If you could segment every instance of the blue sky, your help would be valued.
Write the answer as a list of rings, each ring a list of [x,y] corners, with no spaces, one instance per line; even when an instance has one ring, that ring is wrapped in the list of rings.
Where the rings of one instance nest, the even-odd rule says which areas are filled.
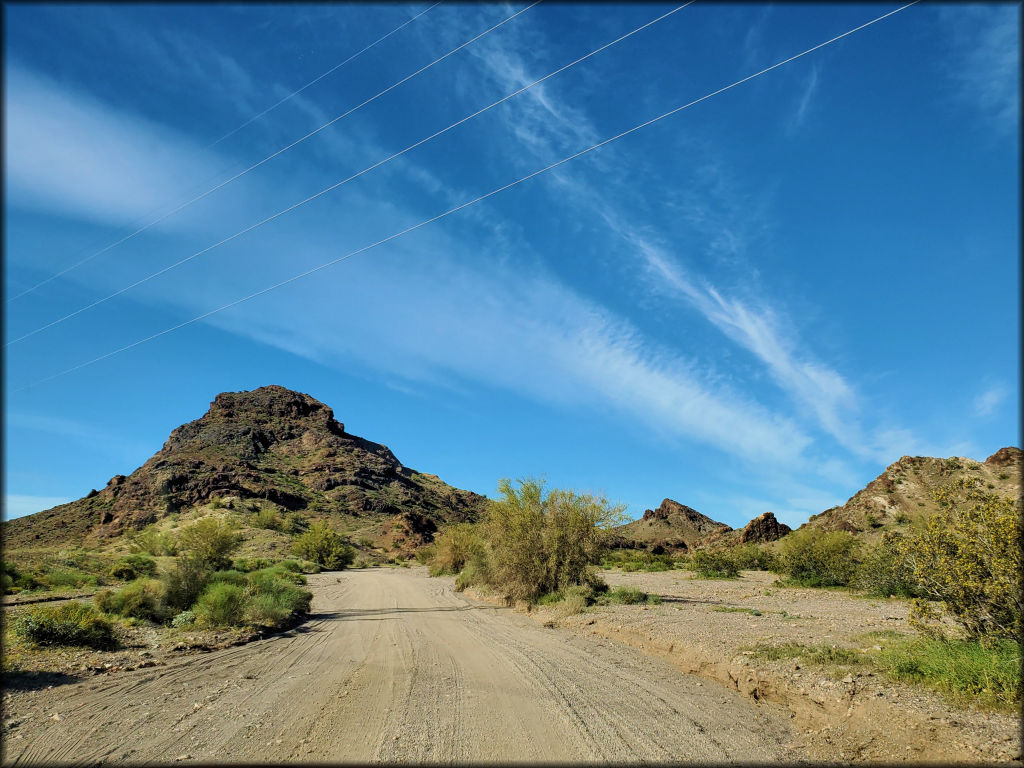
[[[498,478],[545,474],[551,485],[605,492],[635,516],[669,496],[735,527],[769,509],[791,525],[846,499],[902,454],[984,458],[1004,445],[1019,444],[1019,8],[1009,5],[917,5],[451,215],[274,290],[93,363],[89,362],[390,236],[883,15],[899,4],[691,5],[381,166],[216,248],[206,249],[407,147],[654,19],[674,5],[435,5],[416,5],[5,5],[5,514],[13,517],[76,498],[141,465],[179,424],[202,416],[216,393],[279,383],[327,402],[351,432],[388,445],[405,464],[479,493],[493,493]],[[304,141],[172,215],[166,214],[386,89],[517,12],[523,12]],[[224,135],[402,24],[394,34],[231,135]],[[157,219],[161,220],[113,248],[103,249]]]

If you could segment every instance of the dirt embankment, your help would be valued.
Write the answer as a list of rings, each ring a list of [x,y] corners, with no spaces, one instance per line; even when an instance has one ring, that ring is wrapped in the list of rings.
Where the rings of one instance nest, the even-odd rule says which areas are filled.
[[[938,694],[919,687],[892,682],[864,667],[837,668],[788,660],[766,661],[745,650],[757,645],[793,643],[867,650],[893,640],[885,635],[914,633],[907,620],[908,602],[900,600],[871,600],[832,590],[773,588],[774,574],[745,571],[741,580],[727,581],[692,579],[688,572],[629,573],[605,572],[609,584],[635,587],[664,597],[660,606],[616,606],[556,620],[556,625],[581,633],[610,638],[671,662],[682,671],[711,679],[756,700],[776,703],[787,709],[798,735],[795,745],[816,760],[941,762],[1021,761],[1021,738],[1017,719],[1005,714],[955,707]],[[540,622],[551,622],[554,610],[533,612]]]
[[[302,762],[657,761],[796,761],[806,754],[795,746],[790,718],[775,705],[753,702],[738,692],[683,674],[671,664],[598,636],[549,630],[521,614],[475,601],[453,591],[450,579],[428,579],[424,569],[376,569],[312,576],[313,612],[306,624],[284,635],[169,661],[164,665],[66,681],[48,688],[5,692],[3,764],[34,762]]]

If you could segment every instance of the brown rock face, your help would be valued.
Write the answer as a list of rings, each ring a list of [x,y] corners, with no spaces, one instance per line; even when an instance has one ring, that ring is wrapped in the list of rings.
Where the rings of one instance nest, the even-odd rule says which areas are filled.
[[[745,526],[740,535],[740,543],[754,542],[759,543],[765,543],[777,540],[791,531],[790,527],[777,521],[772,512],[766,512],[752,520]]]
[[[1021,463],[1022,451],[1018,447],[1009,446],[1000,449],[991,456],[986,459],[985,463],[994,466],[1003,467]]]
[[[731,531],[729,526],[715,521],[690,507],[666,498],[657,509],[645,511],[640,519],[614,529],[613,546],[642,549],[657,553],[669,551],[686,551],[701,542],[705,537]]]
[[[356,515],[365,513],[410,514],[409,528],[422,538],[429,537],[437,523],[473,519],[486,500],[482,496],[450,487],[434,476],[420,474],[403,466],[387,447],[347,433],[330,408],[310,396],[278,386],[269,386],[250,391],[218,394],[203,417],[174,429],[162,449],[131,475],[114,475],[104,489],[77,501],[6,523],[4,536],[10,543],[53,531],[66,537],[107,537],[148,524],[165,515],[224,496],[269,501],[287,510]]]

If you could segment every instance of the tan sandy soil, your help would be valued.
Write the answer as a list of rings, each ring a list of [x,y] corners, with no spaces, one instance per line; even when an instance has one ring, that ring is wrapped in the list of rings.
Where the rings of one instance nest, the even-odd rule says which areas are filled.
[[[670,663],[593,635],[548,629],[528,617],[453,593],[451,579],[429,579],[422,568],[360,570],[309,577],[315,597],[311,619],[292,633],[170,661],[162,665],[87,678],[39,690],[6,692],[3,764],[38,762],[110,762],[455,761],[793,761],[802,758],[788,715],[782,708],[685,674]]]
[[[758,700],[774,702],[788,708],[799,737],[796,744],[816,760],[873,761],[1020,761],[1021,745],[1018,721],[1011,715],[955,706],[942,696],[921,687],[892,682],[862,666],[836,668],[789,660],[765,661],[745,650],[758,644],[797,643],[869,650],[886,639],[864,637],[868,632],[886,630],[909,635],[908,601],[867,599],[836,590],[773,587],[774,574],[750,571],[737,580],[702,580],[684,571],[644,573],[604,572],[608,584],[634,587],[664,597],[662,606],[613,606],[559,619],[555,608],[533,612],[534,619],[589,635],[610,638],[671,662],[683,671],[704,676]],[[720,610],[727,607],[756,609],[761,615]]]

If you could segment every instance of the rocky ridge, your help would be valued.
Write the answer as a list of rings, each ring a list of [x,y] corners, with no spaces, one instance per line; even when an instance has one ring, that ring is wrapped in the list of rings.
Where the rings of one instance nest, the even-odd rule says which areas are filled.
[[[52,544],[64,539],[78,546],[86,542],[95,544],[219,498],[232,497],[311,517],[339,515],[350,517],[384,516],[397,518],[400,528],[413,539],[428,540],[439,524],[475,519],[486,500],[480,495],[448,486],[437,477],[405,468],[387,447],[348,433],[328,406],[308,395],[273,385],[246,392],[225,392],[216,396],[205,416],[174,429],[160,451],[129,475],[114,475],[102,490],[92,490],[82,499],[3,524],[5,544],[12,547]]]

